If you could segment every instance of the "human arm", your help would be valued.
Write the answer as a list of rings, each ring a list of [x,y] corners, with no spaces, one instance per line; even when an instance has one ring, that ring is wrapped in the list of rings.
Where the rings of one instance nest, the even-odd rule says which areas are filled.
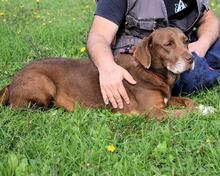
[[[88,37],[87,44],[87,49],[89,53],[90,57],[98,69],[99,73],[99,78],[101,91],[105,104],[109,104],[109,100],[114,108],[123,108],[123,102],[122,97],[126,103],[129,104],[129,98],[122,82],[123,79],[127,80],[129,83],[134,84],[136,83],[132,77],[126,70],[115,63],[112,52],[110,46],[113,39],[116,34],[118,29],[118,25],[105,18],[95,15]]]
[[[199,22],[199,26],[197,30],[197,36],[198,40],[195,42],[189,44],[189,50],[192,52],[196,52],[200,57],[204,57],[206,53],[208,50],[216,40],[218,38],[220,29],[220,24],[218,19],[215,15],[213,11],[210,8],[208,11],[204,12],[204,14],[200,20]]]

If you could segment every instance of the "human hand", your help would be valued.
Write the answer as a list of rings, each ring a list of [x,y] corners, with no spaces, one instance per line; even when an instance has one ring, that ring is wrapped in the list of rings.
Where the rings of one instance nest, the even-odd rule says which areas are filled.
[[[110,101],[113,107],[114,108],[118,108],[123,109],[123,99],[128,105],[130,102],[129,98],[122,81],[124,79],[128,81],[128,82],[132,84],[136,84],[136,82],[127,70],[116,64],[109,66],[106,68],[99,69],[99,78],[101,91],[103,99],[106,105],[109,104]]]
[[[190,52],[193,53],[191,52],[195,52],[198,56],[203,57],[204,57],[208,49],[205,42],[199,41],[198,39],[198,41],[190,43],[188,47]]]

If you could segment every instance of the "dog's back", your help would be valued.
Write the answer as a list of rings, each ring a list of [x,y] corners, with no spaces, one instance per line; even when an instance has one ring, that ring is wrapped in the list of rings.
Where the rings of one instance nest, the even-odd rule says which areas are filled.
[[[91,107],[95,107],[103,105],[103,101],[99,90],[98,77],[98,72],[96,68],[87,60],[79,60],[56,58],[48,58],[35,61],[25,66],[22,70],[17,73],[12,82],[10,86],[10,94],[8,94],[7,102],[12,108],[27,106],[28,102],[39,106],[48,107],[52,99],[58,106],[64,107],[68,110],[73,110],[74,103],[73,100],[79,101],[83,105]],[[2,98],[2,104],[6,104],[6,98]],[[5,89],[0,92],[5,92],[6,88]]]

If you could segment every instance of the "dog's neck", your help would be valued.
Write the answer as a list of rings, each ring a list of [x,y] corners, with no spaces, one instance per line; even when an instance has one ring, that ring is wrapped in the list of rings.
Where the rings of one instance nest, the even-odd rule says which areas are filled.
[[[140,75],[140,78],[144,78],[142,79],[145,80],[144,76],[146,72],[149,76],[149,72],[152,72],[151,76],[152,75],[154,75],[154,78],[158,80],[160,81],[158,82],[162,82],[169,86],[171,88],[173,87],[175,82],[179,77],[179,75],[177,75],[171,72],[166,69],[157,69],[152,66],[148,69],[144,68],[144,66],[139,63],[132,55],[117,55],[115,58],[116,63],[120,65],[130,72],[134,76]],[[146,76],[148,77],[147,74]]]
[[[147,70],[145,71],[150,72],[153,74],[159,79],[167,84],[168,84],[168,86],[172,88],[177,80],[179,79],[179,75],[177,74],[175,74],[170,71],[166,69],[156,69],[152,67],[151,67]]]

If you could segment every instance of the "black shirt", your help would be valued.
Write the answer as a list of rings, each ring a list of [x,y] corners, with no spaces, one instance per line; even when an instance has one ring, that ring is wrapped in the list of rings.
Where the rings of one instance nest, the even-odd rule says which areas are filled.
[[[96,15],[103,17],[113,22],[119,26],[123,21],[124,20],[127,8],[127,0],[100,0],[97,2],[97,6],[95,14]]]
[[[101,16],[113,22],[119,26],[121,25],[125,18],[125,16],[127,8],[127,0],[100,0],[97,2],[97,6],[96,10],[95,15]],[[190,13],[193,9],[197,8],[196,0],[164,0],[164,2],[166,6],[168,17],[168,19],[172,20],[178,18],[184,18],[184,16]]]

